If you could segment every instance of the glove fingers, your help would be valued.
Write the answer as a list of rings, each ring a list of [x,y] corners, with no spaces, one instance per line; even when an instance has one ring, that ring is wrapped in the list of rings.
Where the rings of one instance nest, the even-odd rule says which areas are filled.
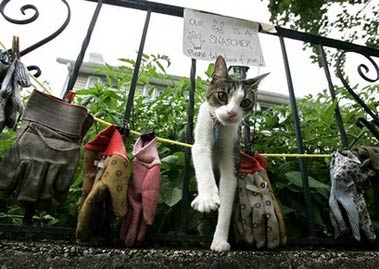
[[[111,196],[113,211],[116,216],[121,218],[125,216],[127,212],[127,207],[126,203],[127,195],[128,184],[129,172],[129,161],[119,156],[115,155],[109,158],[108,164],[100,181],[106,184],[110,192]]]
[[[260,194],[256,192],[253,192],[253,195],[248,196],[251,200],[251,206],[253,209],[252,219],[251,221],[253,224],[253,233],[256,243],[256,248],[260,248],[264,246],[266,242],[266,231],[265,214],[263,204],[263,202]],[[256,178],[252,176],[247,179],[247,184],[255,186],[257,186],[255,179]]]
[[[40,193],[38,199],[38,206],[39,208],[43,208],[50,204],[50,203],[53,198],[54,193],[55,195],[54,182],[57,177],[58,177],[59,171],[60,166],[52,164],[49,164],[46,170],[46,174],[45,179],[42,184],[40,188]]]
[[[12,97],[10,97],[6,103],[4,110],[5,125],[9,128],[14,128],[15,125],[17,120],[17,116],[16,105],[15,105]]]
[[[34,161],[29,163],[24,171],[16,196],[17,201],[23,204],[28,204],[32,203],[34,204],[39,200],[40,190],[43,184],[44,178],[48,170],[48,164],[44,162],[45,163]]]
[[[359,217],[360,227],[364,233],[368,240],[372,241],[376,239],[376,237],[372,223],[370,216],[368,212],[366,203],[362,194],[360,193],[358,194],[359,200],[360,201],[355,201],[358,207]]]
[[[120,230],[120,238],[122,242],[124,242],[126,238],[127,234],[128,231],[131,223],[133,212],[134,211],[130,208],[128,208],[127,213],[124,218],[121,225]]]
[[[146,173],[144,181],[142,185],[142,194],[143,216],[145,221],[147,225],[152,225],[154,220],[155,214],[157,208],[159,196],[160,178],[160,165],[155,165],[152,167],[148,168],[148,172]],[[136,163],[135,166],[136,168]]]
[[[262,196],[262,203],[264,210],[264,215],[266,224],[267,240],[267,247],[270,249],[276,248],[280,244],[279,231],[278,222],[276,217],[272,199],[271,194],[268,189],[268,184],[265,182],[260,173],[255,173],[254,176],[257,186],[260,186],[262,189],[261,198]]]
[[[133,209],[133,212],[129,227],[124,240],[124,244],[129,247],[134,246],[136,241],[139,227],[140,224],[142,219],[141,213],[142,209],[140,208],[134,211]]]
[[[50,163],[46,172],[45,179],[40,189],[40,193],[39,200],[46,201],[48,205],[54,197],[58,202],[63,202],[66,198],[68,193],[72,177],[75,172],[67,168],[67,165],[65,165]]]
[[[140,242],[144,241],[146,237],[149,227],[149,225],[148,225],[142,220],[139,226],[138,233],[136,240],[137,243]]]
[[[348,187],[344,182],[336,181],[337,182],[337,186],[339,190],[344,190],[346,191],[341,191],[337,197],[337,201],[341,204],[345,211],[347,215],[351,230],[353,236],[356,240],[360,241],[361,238],[360,234],[359,225],[359,215],[358,210],[354,201],[353,195],[356,195],[356,191],[355,193],[348,193],[347,191]],[[348,188],[353,187],[352,185]],[[338,185],[341,184],[341,186]]]
[[[280,231],[278,223],[278,220],[275,214],[275,210],[274,209],[272,200],[270,195],[264,195],[263,200],[264,205],[266,214],[265,214],[267,222],[267,245],[269,249],[277,248],[281,241],[280,238]]]
[[[102,208],[103,208],[102,204],[107,194],[106,187],[102,182],[97,182],[99,183],[95,185],[80,209],[78,217],[76,232],[76,237],[80,240],[86,240],[96,229],[100,225],[96,225],[102,222],[101,218],[102,214]]]
[[[81,207],[91,190],[93,186],[97,170],[95,165],[95,161],[99,161],[101,158],[100,154],[101,153],[90,150],[86,150],[84,155],[83,174],[83,178],[82,195],[80,207]]]
[[[242,190],[245,186],[244,185],[244,181],[240,179],[239,175],[237,179],[236,200],[234,206],[233,214],[234,222],[234,228],[236,240],[236,243],[240,243],[245,242],[243,225],[242,224],[241,207],[240,209],[241,202],[239,197]]]
[[[12,194],[12,193],[17,187],[21,181],[20,178],[24,173],[24,171],[27,167],[27,163],[22,163],[19,158],[17,146],[17,144],[13,144],[4,157],[1,161],[0,164],[0,198],[5,198]]]
[[[235,241],[238,245],[238,243],[242,243],[242,239],[241,235],[243,234],[243,230],[241,220],[242,222],[241,214],[239,206],[239,198],[238,198],[240,190],[240,189],[239,185],[237,188],[237,192],[236,201],[233,208],[233,228],[235,237]]]
[[[7,98],[5,98],[1,96],[0,97],[0,132],[4,129],[5,125],[5,119],[6,121],[5,113],[5,109],[7,102]]]
[[[335,232],[335,237],[337,237],[342,233],[346,232],[347,230],[347,226],[342,216],[342,212],[341,211],[337,200],[333,193],[332,193],[329,199],[330,215],[333,216],[333,220],[336,220],[335,221],[336,226],[338,226],[338,230],[335,226],[334,230]],[[333,223],[333,221],[332,220],[332,225]]]
[[[54,164],[49,167],[54,167],[52,171],[51,172],[49,171],[48,177],[53,177],[55,174],[54,186],[54,190],[55,194],[54,197],[58,202],[62,202],[66,200],[71,183],[75,173],[76,167],[69,166],[61,164]]]
[[[272,193],[270,193],[272,197],[272,200],[276,217],[278,222],[279,227],[280,239],[280,243],[282,244],[286,244],[287,241],[286,228],[282,212],[281,208],[274,194]]]
[[[281,244],[286,244],[287,240],[285,223],[284,220],[281,208],[278,201],[275,196],[269,179],[266,171],[264,170],[260,171],[261,178],[269,185],[267,185],[270,192],[270,194],[274,208],[275,216],[276,216],[278,225],[279,225],[280,241]]]
[[[253,204],[252,205],[253,201],[249,199],[249,195],[248,191],[245,186],[247,178],[251,176],[252,175],[243,175],[238,178],[238,184],[239,186],[243,186],[240,191],[239,194],[239,204],[241,215],[241,224],[242,232],[241,234],[244,239],[248,244],[252,244],[254,241],[254,236],[252,227],[251,223]]]
[[[333,227],[334,233],[334,238],[338,238],[340,236],[342,232],[341,233],[340,227],[333,213],[331,211],[329,215],[330,217],[331,223]]]

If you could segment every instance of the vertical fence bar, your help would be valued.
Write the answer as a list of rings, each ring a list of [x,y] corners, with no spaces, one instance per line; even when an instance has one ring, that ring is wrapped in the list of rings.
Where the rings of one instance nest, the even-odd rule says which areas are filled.
[[[319,45],[318,47],[321,58],[322,64],[328,84],[329,91],[333,102],[337,101],[336,100],[336,95],[332,81],[326,56],[324,49],[322,45]],[[347,149],[349,148],[348,143],[346,132],[344,127],[342,118],[341,116],[339,107],[337,102],[337,104],[335,110],[335,115],[340,134],[341,140],[342,143],[344,148]]]
[[[187,228],[187,221],[189,205],[189,188],[190,172],[191,150],[190,148],[185,148],[185,159],[183,175],[182,195],[181,214],[180,233],[185,235]],[[190,80],[189,97],[189,101],[187,111],[188,116],[187,120],[186,137],[186,143],[191,144],[193,143],[193,129],[194,125],[193,121],[194,115],[194,98],[196,86],[196,60],[192,58],[191,63]]]
[[[302,137],[300,127],[300,121],[296,101],[291,74],[290,71],[289,63],[285,45],[283,37],[279,36],[282,53],[286,75],[287,82],[293,119],[295,131],[297,146],[298,153],[304,154],[304,150]],[[299,163],[302,181],[304,193],[304,198],[306,210],[308,229],[308,235],[311,237],[315,236],[315,228],[313,220],[312,204],[309,185],[308,179],[308,175],[304,159],[299,157]]]
[[[126,107],[124,115],[124,123],[129,123],[130,115],[133,105],[134,97],[137,84],[142,57],[143,52],[150,20],[151,14],[151,8],[149,7],[147,11],[145,22],[138,52],[135,66],[132,79],[130,88]]]
[[[81,49],[79,54],[75,62],[74,68],[73,69],[70,75],[69,81],[65,90],[62,97],[63,101],[65,99],[69,91],[73,89],[74,86],[78,76],[79,70],[83,62],[84,56],[88,46],[96,23],[103,3],[103,0],[98,0],[97,5],[92,18],[85,38],[83,41]]]

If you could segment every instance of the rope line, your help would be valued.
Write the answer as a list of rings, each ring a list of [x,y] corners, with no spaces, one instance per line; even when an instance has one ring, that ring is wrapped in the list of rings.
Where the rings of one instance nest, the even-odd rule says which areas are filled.
[[[302,158],[327,158],[331,156],[330,154],[298,154],[278,153],[261,153],[262,156],[267,157],[283,157],[283,158],[287,157]],[[185,147],[190,148],[193,146],[190,144],[185,143],[168,139],[159,137],[157,135],[157,140],[161,142]],[[94,117],[94,120],[98,122],[108,126],[112,124],[96,117]],[[130,129],[130,133],[137,136],[141,135],[141,133]]]

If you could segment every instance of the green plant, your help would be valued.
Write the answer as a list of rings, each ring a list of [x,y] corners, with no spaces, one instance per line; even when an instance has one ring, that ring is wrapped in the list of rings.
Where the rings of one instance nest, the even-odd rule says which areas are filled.
[[[326,90],[314,96],[307,96],[297,101],[305,152],[309,154],[329,154],[334,151],[343,149],[334,113],[337,103],[333,102]],[[295,158],[268,158],[270,178],[277,195],[283,206],[286,221],[290,237],[296,237],[307,233],[306,215],[301,177],[299,166],[299,161]],[[297,153],[297,149],[291,111],[289,106],[274,106],[266,110],[257,112],[251,120],[251,124],[259,121],[259,131],[253,137],[255,148],[258,152],[267,153]],[[309,178],[309,182],[312,201],[312,209],[317,235],[331,234],[332,230],[329,218],[328,200],[329,196],[329,158],[306,158],[305,161]],[[336,88],[340,108],[349,143],[358,140],[355,146],[364,145],[374,145],[378,143],[367,130],[364,132],[356,126],[355,121],[358,117],[365,117],[365,113],[344,88]],[[374,92],[378,91],[378,86],[364,88],[360,92],[360,96],[376,113]],[[373,205],[373,199],[369,198],[369,203]],[[378,217],[374,213],[372,217]]]
[[[166,56],[143,55],[138,85],[146,85],[150,87],[144,96],[140,87],[136,91],[129,126],[136,131],[151,129],[160,137],[181,141],[185,141],[188,100],[188,91],[190,84],[188,79],[175,80],[166,74],[164,66],[169,65],[170,61]],[[158,149],[161,161],[161,180],[160,197],[152,233],[173,234],[180,232],[184,162],[184,149],[176,145],[165,143],[158,143]],[[92,115],[111,123],[122,124],[131,81],[131,75],[135,64],[133,60],[121,59],[122,66],[115,68],[107,65],[98,71],[105,73],[107,83],[97,83],[92,88],[78,90],[75,102],[88,108]],[[315,153],[328,154],[342,147],[338,129],[334,116],[334,110],[337,104],[333,102],[326,90],[314,96],[306,96],[297,102],[305,151],[310,154]],[[294,158],[267,158],[269,166],[268,172],[276,194],[282,205],[290,239],[307,234],[306,214],[304,204],[304,198],[298,159]],[[255,150],[262,153],[297,153],[297,149],[290,106],[281,105],[257,112],[250,117],[250,124],[258,131],[252,135]],[[306,162],[309,179],[315,225],[317,234],[323,235],[332,233],[329,217],[328,203],[329,191],[329,158],[306,158]],[[37,211],[34,217],[34,223],[39,225],[75,227],[80,199],[83,176],[81,160],[70,188],[68,197],[64,205],[53,204],[51,209],[46,211]],[[341,112],[350,143],[358,139],[357,145],[377,145],[369,132],[364,132],[355,125],[355,119],[366,115],[363,111],[343,88],[336,88]],[[187,232],[191,234],[211,235],[215,220],[216,214],[204,215],[189,209],[187,219]],[[14,198],[0,200],[0,222],[21,224],[24,211],[15,204]],[[364,88],[360,93],[361,98],[376,112],[375,92],[379,90],[378,86]],[[17,134],[9,129],[1,133],[0,155],[3,156]],[[195,119],[199,105],[204,99],[207,82],[196,78]],[[87,142],[106,126],[96,121],[83,140],[83,144]],[[133,158],[131,150],[137,137],[130,134],[125,140],[129,159]],[[158,89],[156,85],[151,83],[152,78],[169,82],[169,86],[159,89],[161,94],[157,95],[153,91]],[[196,193],[194,173],[190,169],[190,200]],[[368,202],[371,209],[378,207],[372,191],[368,191]],[[378,214],[372,213],[374,224],[378,223]],[[209,77],[214,67],[210,64],[206,72]]]

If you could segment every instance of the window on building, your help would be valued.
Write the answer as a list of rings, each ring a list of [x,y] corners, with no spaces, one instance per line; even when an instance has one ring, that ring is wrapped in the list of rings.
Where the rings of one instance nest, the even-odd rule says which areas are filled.
[[[94,86],[96,82],[102,83],[102,81],[101,77],[97,76],[89,76],[86,83],[86,88],[90,88]]]

